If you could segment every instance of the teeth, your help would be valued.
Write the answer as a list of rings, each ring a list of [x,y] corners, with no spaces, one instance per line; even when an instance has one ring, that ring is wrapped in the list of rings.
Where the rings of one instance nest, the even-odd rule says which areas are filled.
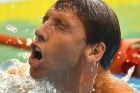
[[[35,58],[35,61],[39,61],[39,60]]]
[[[35,51],[40,52],[40,50],[37,46],[35,49]]]

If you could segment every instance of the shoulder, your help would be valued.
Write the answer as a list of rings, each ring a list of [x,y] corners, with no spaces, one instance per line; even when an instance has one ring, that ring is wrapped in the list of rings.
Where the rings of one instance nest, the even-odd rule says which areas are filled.
[[[102,75],[95,80],[94,84],[95,92],[98,93],[140,93],[134,89],[128,84],[124,81],[120,79],[119,79],[114,76],[110,74],[104,74],[106,75]]]

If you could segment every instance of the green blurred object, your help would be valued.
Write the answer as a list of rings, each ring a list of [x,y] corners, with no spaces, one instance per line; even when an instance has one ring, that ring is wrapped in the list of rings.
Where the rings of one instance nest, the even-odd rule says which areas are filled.
[[[1,52],[0,57],[0,62],[4,62],[10,59],[17,59],[21,62],[25,62],[23,63],[27,62],[28,58],[30,54],[30,51],[28,50],[26,50],[15,47],[7,45],[0,44],[1,49],[0,47],[0,54]]]
[[[33,39],[34,35],[34,30],[36,29],[37,25],[37,24],[30,21],[20,20],[10,20],[12,21],[8,21],[1,23],[0,24],[0,33],[3,33],[9,35],[17,36],[26,38],[30,38]],[[28,58],[29,54],[30,56],[30,51],[25,49],[22,49],[18,47],[8,45],[4,44],[0,44],[0,62],[3,62],[10,59],[17,59],[22,62],[27,62]],[[8,26],[9,26],[9,25],[17,29],[17,31],[16,29],[14,33],[12,30],[8,30],[7,27]]]
[[[124,38],[140,38],[140,19],[139,21],[140,13],[140,5],[139,3],[137,4],[130,4],[126,5],[114,6],[113,9],[117,15],[119,20],[121,29],[122,37],[122,38],[126,39]]]

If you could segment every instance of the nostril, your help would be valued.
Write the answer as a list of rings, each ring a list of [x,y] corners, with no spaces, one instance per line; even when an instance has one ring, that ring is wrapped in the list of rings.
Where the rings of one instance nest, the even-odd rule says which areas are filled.
[[[43,40],[44,40],[43,36],[42,35],[38,35],[39,38]]]
[[[38,38],[36,39],[44,41],[44,39],[43,35],[39,34],[35,36]]]
[[[36,37],[36,40],[44,40],[43,34],[41,30],[39,29],[40,28],[36,29],[35,33]]]
[[[46,31],[42,29],[44,28],[39,27],[41,28],[36,29],[35,33],[36,37],[36,40],[40,40],[44,41],[48,40],[48,34],[43,31]]]

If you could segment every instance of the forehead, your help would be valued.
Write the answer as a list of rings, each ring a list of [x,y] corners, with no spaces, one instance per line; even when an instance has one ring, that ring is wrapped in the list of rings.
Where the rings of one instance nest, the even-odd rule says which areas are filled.
[[[54,18],[59,18],[63,20],[64,18],[64,20],[68,20],[68,21],[73,23],[78,21],[79,22],[82,24],[81,21],[74,10],[73,12],[73,9],[71,7],[67,6],[66,6],[62,8],[58,7],[60,8],[56,8],[56,4],[55,4],[46,12],[45,16],[51,18],[49,17]]]
[[[56,2],[47,12],[46,14],[48,14],[52,12],[54,13],[58,12],[56,13],[60,12],[58,13],[65,13],[66,15],[66,13],[70,15],[71,14],[72,15],[76,15],[76,11],[75,13],[72,8],[67,4],[65,3],[61,4]]]
[[[60,21],[62,22],[60,23],[64,23],[66,27],[67,26],[70,30],[70,27],[72,31],[73,30],[75,29],[75,33],[77,30],[78,32],[81,31],[84,35],[85,33],[85,29],[83,24],[79,17],[77,16],[76,12],[72,10],[73,9],[68,6],[65,6],[65,8],[56,8],[55,5],[55,3],[47,12],[44,17],[48,17],[46,18],[51,20],[50,21],[55,23],[56,21],[56,19]]]

